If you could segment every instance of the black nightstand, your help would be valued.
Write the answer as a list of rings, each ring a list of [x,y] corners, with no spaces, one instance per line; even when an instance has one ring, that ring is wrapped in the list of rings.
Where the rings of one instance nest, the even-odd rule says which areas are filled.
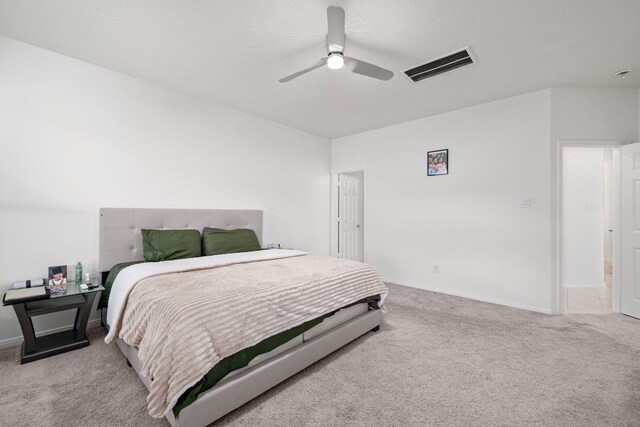
[[[20,360],[22,364],[48,357],[53,355],[88,346],[89,341],[86,335],[86,329],[91,309],[99,291],[105,290],[101,285],[92,289],[82,290],[79,284],[68,284],[65,293],[48,295],[42,299],[27,301],[17,301],[5,302],[3,296],[3,306],[12,305],[19,321],[24,339]],[[36,337],[31,317],[65,310],[77,309],[76,316],[73,329],[43,336]]]

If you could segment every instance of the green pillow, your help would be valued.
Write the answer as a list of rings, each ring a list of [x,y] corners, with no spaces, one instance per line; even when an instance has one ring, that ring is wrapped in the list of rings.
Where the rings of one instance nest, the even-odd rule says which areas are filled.
[[[145,261],[158,261],[182,259],[186,258],[197,257],[201,255],[201,250],[200,243],[201,239],[199,231],[194,229],[172,230],[164,230],[142,229],[144,254]]]
[[[261,250],[260,245],[257,237],[254,231],[250,229],[243,229],[227,230],[205,227],[203,231],[202,244],[202,252],[203,256],[231,253],[254,251]]]

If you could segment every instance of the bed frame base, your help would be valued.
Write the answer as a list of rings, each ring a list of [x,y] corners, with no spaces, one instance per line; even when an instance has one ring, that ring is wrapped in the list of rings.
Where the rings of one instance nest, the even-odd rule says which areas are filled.
[[[272,358],[254,366],[241,374],[227,380],[223,379],[213,388],[200,395],[196,401],[182,410],[176,419],[171,411],[166,417],[170,424],[175,427],[203,427],[208,425],[321,359],[359,337],[370,331],[378,331],[382,316],[379,308],[371,310]],[[150,388],[150,379],[140,374],[141,363],[135,351],[121,340],[117,340],[118,345],[127,358],[127,362],[131,365],[147,388]]]

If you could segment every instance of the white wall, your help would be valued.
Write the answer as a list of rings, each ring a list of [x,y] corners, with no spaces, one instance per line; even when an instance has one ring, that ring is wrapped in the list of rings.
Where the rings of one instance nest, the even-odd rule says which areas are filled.
[[[549,205],[550,183],[550,90],[544,90],[342,138],[332,141],[332,167],[333,171],[366,169],[365,253],[367,262],[377,269],[383,278],[393,282],[545,312],[551,311],[551,296],[549,291],[550,263]],[[426,151],[449,148],[450,175],[426,177]],[[535,208],[522,208],[522,199],[535,199]],[[433,273],[433,265],[439,265],[440,273]]]
[[[589,287],[604,286],[604,233],[604,154],[602,148],[588,147],[564,147],[562,155],[562,245],[561,263],[562,287]]]
[[[552,141],[563,140],[613,140],[627,142],[634,142],[638,140],[639,99],[637,89],[584,88],[555,88],[551,90],[552,107],[551,130]]]
[[[332,171],[367,168],[365,252],[368,262],[378,269],[387,280],[546,312],[559,312],[558,185],[559,140],[598,145],[604,141],[633,142],[638,140],[640,130],[639,91],[635,89],[610,89],[554,88],[342,138],[332,141]],[[445,177],[426,177],[422,169],[427,150],[450,148],[451,174]],[[536,198],[535,209],[519,209],[522,198]],[[440,265],[441,273],[433,273],[433,264]]]
[[[640,115],[638,89],[582,88],[552,88],[551,93],[551,156],[550,160],[551,170],[551,270],[550,287],[552,303],[555,312],[560,312],[560,285],[561,281],[559,263],[560,258],[558,201],[559,187],[559,152],[561,143],[600,146],[611,142],[622,144],[638,141],[640,129],[639,125]],[[617,279],[614,265],[614,288]]]
[[[98,241],[98,208],[103,207],[241,208],[265,210],[264,242],[281,242],[284,246],[326,253],[329,249],[329,228],[330,144],[326,139],[150,84],[0,36],[0,142],[2,165],[0,169],[0,290],[9,287],[13,281],[44,276],[48,266],[84,261],[86,271],[97,273]],[[21,342],[19,327],[12,308],[0,308],[0,345]],[[36,319],[36,330],[45,330],[72,323],[70,312]]]

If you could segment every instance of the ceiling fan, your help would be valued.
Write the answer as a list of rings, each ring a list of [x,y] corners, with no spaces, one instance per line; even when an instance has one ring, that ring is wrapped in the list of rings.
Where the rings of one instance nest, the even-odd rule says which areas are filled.
[[[331,70],[339,69],[346,65],[352,72],[381,80],[390,80],[393,76],[393,72],[361,60],[344,55],[345,41],[345,12],[341,7],[335,6],[331,6],[327,8],[328,31],[326,39],[328,54],[310,67],[280,79],[279,82],[283,83],[287,82],[315,69],[327,65]]]

